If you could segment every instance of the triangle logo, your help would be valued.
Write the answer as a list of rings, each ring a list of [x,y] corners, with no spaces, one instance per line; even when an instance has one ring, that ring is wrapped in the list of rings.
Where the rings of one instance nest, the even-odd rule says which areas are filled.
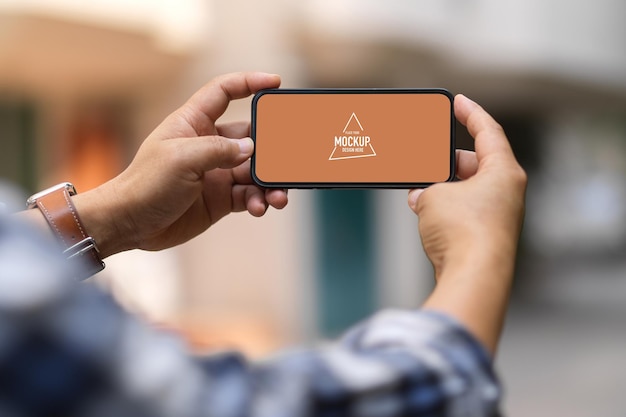
[[[348,132],[361,131],[363,130],[363,128],[355,113],[353,112],[348,121],[343,131],[344,133]]]
[[[376,156],[376,153],[372,145],[370,136],[365,131],[356,114],[353,112],[349,118],[341,134],[334,136],[334,147],[330,155],[329,160],[338,160],[359,158]]]

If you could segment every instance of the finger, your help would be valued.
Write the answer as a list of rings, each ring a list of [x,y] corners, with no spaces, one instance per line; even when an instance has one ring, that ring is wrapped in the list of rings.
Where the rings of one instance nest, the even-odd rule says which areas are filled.
[[[264,201],[268,203],[271,206],[277,209],[282,209],[288,204],[288,197],[287,190],[283,189],[266,189],[256,186],[254,186],[264,191],[265,195]],[[254,185],[250,172],[250,160],[247,160],[232,169],[233,181],[235,184],[244,185]]]
[[[455,97],[454,103],[455,111],[455,115],[459,122],[466,126],[470,134],[475,140],[475,147],[478,160],[482,160],[485,156],[492,155],[496,155],[507,158],[514,158],[511,147],[502,128],[481,106],[464,96],[460,94]]]
[[[171,154],[174,159],[175,168],[189,169],[201,176],[204,172],[219,168],[231,168],[239,165],[251,156],[253,149],[253,143],[250,138],[236,139],[231,139],[218,136],[205,136],[194,138],[186,138],[175,141],[165,142],[174,148],[166,151],[166,154]]]
[[[265,199],[269,205],[277,209],[282,209],[287,205],[288,201],[288,197],[287,190],[281,189],[265,189]]]
[[[252,215],[256,217],[262,216],[266,211],[268,207],[264,197],[264,192],[258,187],[250,185],[235,185],[233,188],[233,211],[240,211],[247,210]]]
[[[475,152],[458,149],[456,151],[456,165],[457,167],[456,176],[461,179],[467,179],[475,175],[478,169],[478,163]],[[413,211],[417,213],[418,202],[423,193],[427,189],[410,189],[408,195],[408,204]]]
[[[237,122],[232,122],[220,124],[216,126],[216,131],[218,135],[230,138],[236,138],[238,139],[250,136],[250,121],[235,121]]]
[[[461,179],[466,179],[476,174],[478,167],[478,161],[475,152],[464,150],[456,149],[456,176]]]
[[[198,112],[207,116],[210,123],[214,123],[225,111],[230,101],[246,97],[262,89],[269,88],[277,88],[280,84],[280,76],[274,74],[270,74],[258,72],[240,72],[223,75],[215,78],[204,86],[190,98],[184,106],[190,109],[194,112]]]
[[[410,208],[417,214],[417,207],[418,201],[425,189],[412,189],[409,191],[408,198],[408,203]]]
[[[254,183],[251,177],[250,166],[250,160],[247,160],[240,164],[241,165],[236,166],[232,169],[233,181],[235,184],[250,185]]]

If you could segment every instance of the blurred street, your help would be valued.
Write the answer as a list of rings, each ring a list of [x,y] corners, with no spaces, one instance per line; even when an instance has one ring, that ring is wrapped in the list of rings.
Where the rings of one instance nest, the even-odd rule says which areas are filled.
[[[626,416],[626,353],[626,280],[624,274],[626,262],[607,261],[604,265],[589,265],[574,258],[547,268],[538,276],[518,276],[519,280],[528,279],[533,281],[533,289],[517,296],[512,305],[501,344],[497,364],[506,388],[505,405],[506,414],[513,417],[534,416],[558,416],[579,417],[588,416],[621,417]]]

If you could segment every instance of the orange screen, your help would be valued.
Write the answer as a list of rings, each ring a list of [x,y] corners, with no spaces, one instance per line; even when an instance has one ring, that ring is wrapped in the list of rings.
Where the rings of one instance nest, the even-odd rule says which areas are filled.
[[[253,129],[252,136],[255,141],[255,154],[253,158],[253,175],[262,185],[303,185],[307,186],[350,185],[398,186],[435,183],[449,180],[453,171],[453,137],[452,98],[442,90],[380,90],[361,92],[312,90],[308,92],[300,90],[269,90],[258,94],[253,101]]]

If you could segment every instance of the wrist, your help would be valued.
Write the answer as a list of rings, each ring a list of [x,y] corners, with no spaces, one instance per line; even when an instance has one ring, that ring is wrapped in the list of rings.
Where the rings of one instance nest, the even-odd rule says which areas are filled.
[[[517,249],[517,244],[514,242],[504,242],[495,243],[492,239],[484,242],[480,242],[476,241],[470,245],[462,247],[455,251],[450,251],[446,256],[437,263],[433,263],[435,272],[435,277],[438,282],[445,280],[453,280],[457,279],[470,280],[479,279],[486,276],[499,277],[499,280],[506,279],[512,279],[515,263],[515,256]]]
[[[41,217],[25,215],[27,217],[40,219],[46,222],[50,231],[63,255],[72,266],[73,273],[76,279],[82,280],[101,271],[105,266],[94,237],[90,235],[81,220],[72,198],[77,193],[72,183],[64,182],[41,191],[28,198],[27,203],[28,208],[40,213]]]
[[[118,195],[113,184],[109,182],[89,191],[75,195],[72,199],[77,211],[80,215],[85,228],[97,243],[102,258],[136,247],[133,243],[133,233],[132,229],[125,220],[125,211],[123,201]]]

